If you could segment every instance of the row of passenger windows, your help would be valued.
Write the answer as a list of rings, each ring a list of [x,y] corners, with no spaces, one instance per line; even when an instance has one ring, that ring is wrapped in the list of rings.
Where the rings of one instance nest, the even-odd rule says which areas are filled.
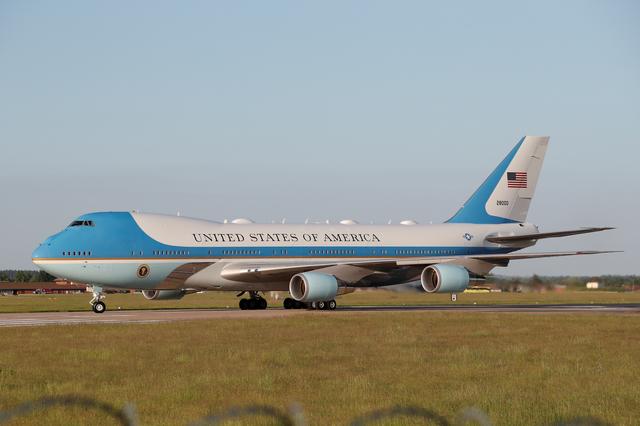
[[[155,250],[154,249],[153,254],[157,256],[163,256],[161,255],[168,256],[184,256],[189,255],[189,251],[183,250]],[[141,254],[142,256],[142,252],[140,252]]]
[[[427,250],[417,249],[415,250],[396,250],[396,254],[401,255],[451,255],[455,254],[453,250],[449,250],[445,249],[441,250]]]
[[[340,249],[336,250],[309,250],[309,254],[312,255],[355,255],[357,251],[353,250],[349,250]]]
[[[258,255],[260,254],[260,250],[222,250],[222,255]],[[209,249],[209,254],[211,254],[211,252]]]
[[[412,249],[410,250],[396,250],[396,255],[454,255],[455,251],[446,249],[440,250]],[[334,250],[309,250],[308,255],[357,255],[355,250],[338,249]],[[188,256],[191,252],[184,250],[154,250],[152,255],[159,256]],[[222,255],[261,255],[261,250],[222,250]],[[62,256],[91,256],[91,251],[64,251]],[[284,255],[288,254],[287,250],[273,250],[273,255]],[[131,256],[144,256],[144,251],[131,251]],[[387,255],[387,250],[380,250],[380,255]],[[208,255],[213,255],[212,250],[208,250]],[[371,254],[376,255],[376,250]]]
[[[91,251],[63,251],[63,256],[91,256]]]

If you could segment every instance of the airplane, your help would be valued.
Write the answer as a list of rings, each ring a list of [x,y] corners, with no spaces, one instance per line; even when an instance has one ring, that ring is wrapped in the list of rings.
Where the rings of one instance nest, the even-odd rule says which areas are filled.
[[[550,137],[524,136],[456,213],[443,224],[421,225],[412,221],[383,225],[364,225],[348,219],[338,223],[260,224],[247,219],[237,219],[226,223],[178,216],[132,212],[99,212],[82,215],[60,232],[46,239],[32,254],[32,262],[50,274],[93,286],[92,310],[97,313],[105,312],[103,288],[141,290],[144,297],[150,300],[180,299],[187,294],[203,291],[233,291],[250,296],[239,300],[239,309],[267,309],[267,301],[260,293],[285,290],[291,296],[284,299],[284,309],[335,309],[337,296],[358,288],[381,287],[402,284],[418,286],[427,293],[450,293],[452,301],[475,280],[482,280],[494,267],[505,267],[513,260],[608,253],[612,251],[585,251],[522,253],[517,251],[535,245],[539,240],[608,230],[612,227],[593,227],[554,232],[540,232],[538,226],[526,221]]]

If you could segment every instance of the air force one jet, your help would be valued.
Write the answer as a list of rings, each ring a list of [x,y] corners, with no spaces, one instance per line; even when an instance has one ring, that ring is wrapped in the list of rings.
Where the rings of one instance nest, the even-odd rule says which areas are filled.
[[[378,287],[401,284],[420,286],[426,293],[451,293],[454,301],[456,293],[463,292],[474,279],[481,279],[496,266],[507,266],[511,260],[605,253],[600,251],[517,253],[521,249],[532,246],[541,239],[602,231],[613,228],[585,228],[555,232],[540,232],[537,226],[525,222],[541,169],[549,137],[523,137],[452,218],[442,224],[420,225],[410,221],[395,225],[361,225],[349,219],[336,224],[257,224],[243,218],[226,223],[175,216],[129,212],[98,212],[80,216],[62,231],[46,239],[32,254],[33,262],[52,275],[92,285],[94,294],[91,304],[95,313],[105,312],[102,288],[141,290],[148,300],[179,299],[186,294],[203,290],[236,291],[250,296],[240,300],[240,309],[266,309],[267,303],[259,292],[272,291],[288,291],[291,296],[284,300],[284,308],[336,309],[335,297],[356,287]]]

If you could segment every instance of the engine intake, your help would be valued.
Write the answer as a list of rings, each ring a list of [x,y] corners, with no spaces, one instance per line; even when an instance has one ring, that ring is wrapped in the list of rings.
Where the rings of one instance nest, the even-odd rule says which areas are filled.
[[[338,292],[338,280],[332,275],[315,272],[306,272],[294,275],[291,279],[289,285],[289,292],[294,299],[301,302],[313,302],[328,301],[334,299]]]
[[[429,293],[451,293],[462,292],[468,287],[470,278],[467,270],[463,267],[457,265],[441,264],[426,266],[421,275],[421,284],[423,289]]]
[[[143,290],[142,293],[145,299],[150,300],[175,300],[182,299],[185,295],[187,293],[186,290]]]

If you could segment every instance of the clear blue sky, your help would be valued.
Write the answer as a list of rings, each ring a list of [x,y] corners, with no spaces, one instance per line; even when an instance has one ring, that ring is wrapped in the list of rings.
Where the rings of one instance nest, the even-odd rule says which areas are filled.
[[[619,231],[541,243],[535,250],[622,249],[624,254],[590,258],[520,262],[496,272],[515,274],[597,274],[640,273],[639,227],[640,159],[640,5],[637,1],[435,2],[299,2],[106,2],[84,1],[3,1],[0,5],[0,268],[33,268],[29,257],[35,245],[85,211],[134,209],[215,219],[252,216],[257,221],[353,218],[363,222],[411,219],[440,222],[452,214],[523,134],[551,135],[551,143],[529,219],[547,230],[595,225],[618,225]]]

